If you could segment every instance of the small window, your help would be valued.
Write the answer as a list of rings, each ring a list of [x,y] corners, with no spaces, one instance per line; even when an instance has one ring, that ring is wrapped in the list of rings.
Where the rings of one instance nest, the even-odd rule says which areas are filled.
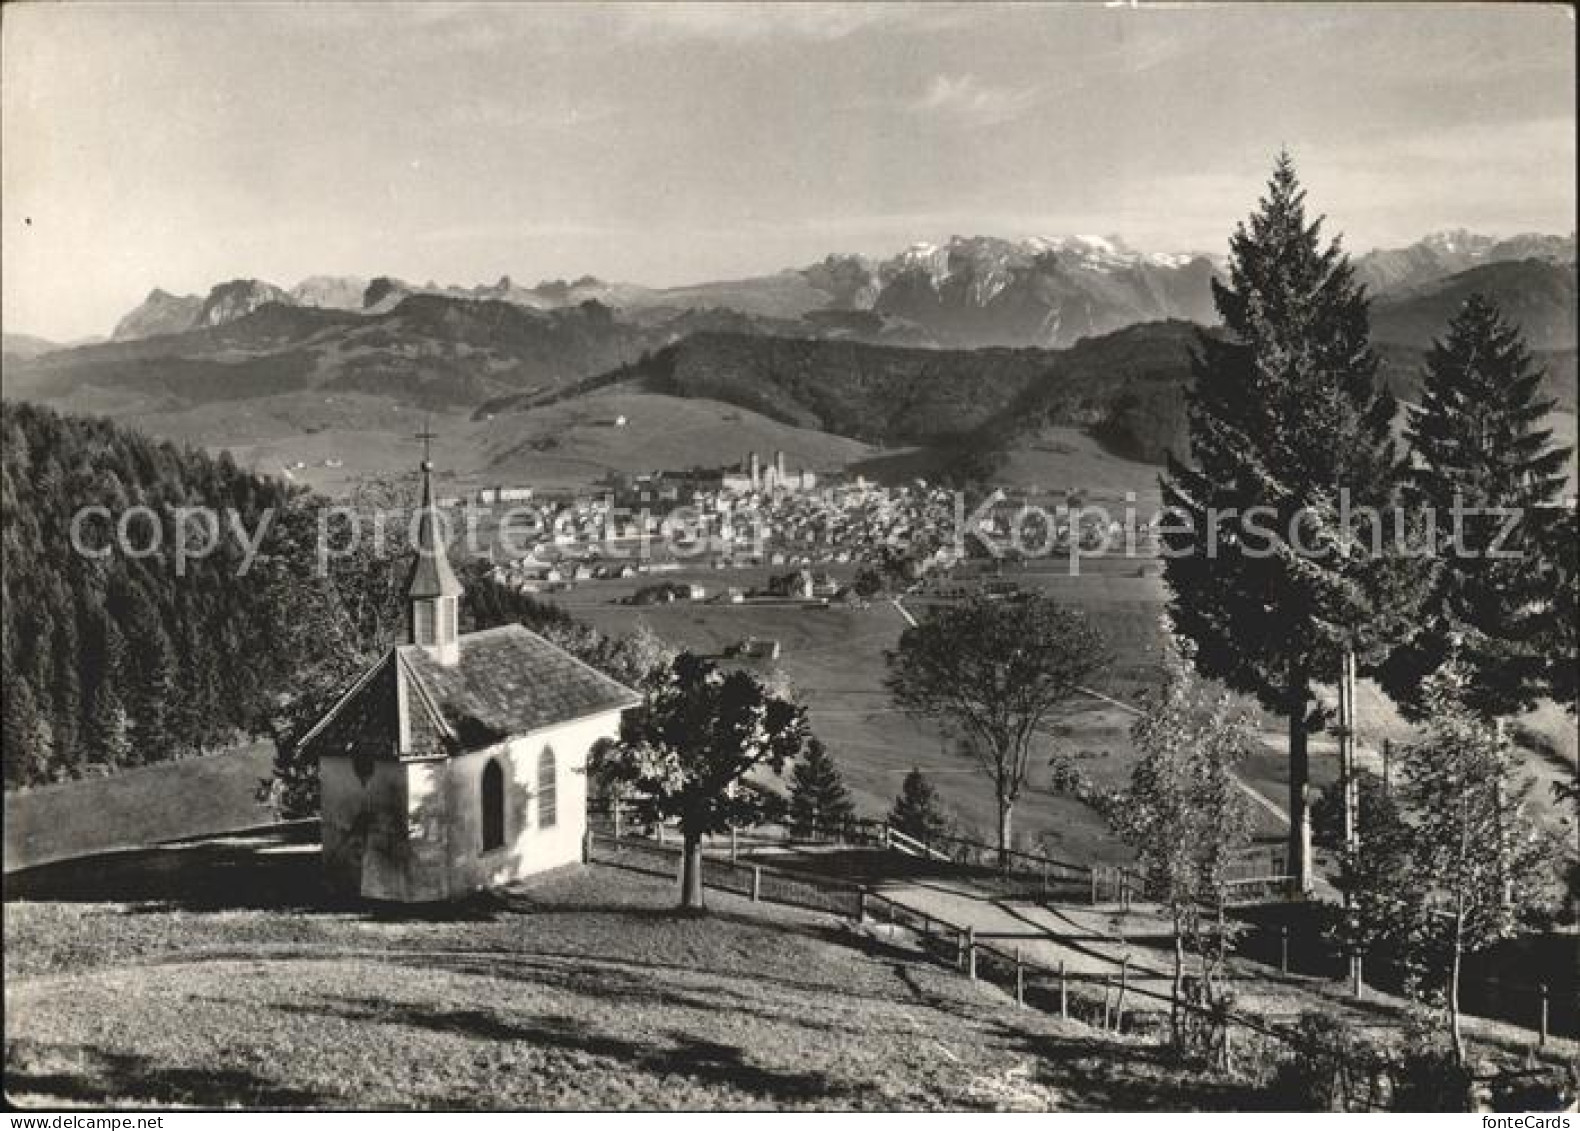
[[[557,820],[557,776],[555,755],[551,748],[545,748],[540,755],[538,762],[538,825],[543,828],[553,827]]]
[[[413,603],[412,609],[413,623],[413,642],[424,646],[435,642],[435,615],[433,602],[419,600]]]
[[[504,791],[503,772],[497,760],[489,760],[483,771],[481,785],[482,827],[482,847],[485,852],[502,847],[505,842]]]

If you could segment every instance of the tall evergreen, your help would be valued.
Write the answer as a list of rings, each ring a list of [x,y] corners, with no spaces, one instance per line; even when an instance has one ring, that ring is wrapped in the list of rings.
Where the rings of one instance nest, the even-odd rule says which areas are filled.
[[[949,833],[950,821],[942,806],[936,790],[919,768],[913,767],[902,782],[901,790],[888,815],[888,823],[900,831],[925,843]]]
[[[813,738],[808,743],[805,756],[796,762],[792,774],[789,804],[789,820],[792,833],[799,837],[822,838],[839,835],[847,829],[855,817],[854,805],[836,764],[820,740]]]
[[[1487,719],[1527,709],[1546,688],[1551,658],[1547,627],[1554,614],[1554,542],[1549,533],[1565,483],[1569,449],[1557,446],[1541,421],[1556,403],[1539,395],[1543,378],[1517,328],[1505,320],[1494,303],[1478,293],[1469,297],[1428,352],[1420,405],[1409,410],[1407,436],[1414,462],[1408,477],[1408,497],[1434,535],[1436,574],[1413,637],[1394,651],[1381,673],[1389,693],[1413,716],[1422,714],[1424,682],[1454,651],[1465,680],[1464,704]]]
[[[1227,284],[1213,283],[1225,334],[1202,334],[1192,363],[1194,386],[1187,402],[1191,463],[1172,457],[1161,487],[1171,515],[1162,532],[1172,615],[1179,631],[1195,643],[1200,671],[1251,695],[1285,718],[1289,737],[1289,869],[1308,890],[1311,883],[1308,737],[1325,723],[1312,686],[1337,676],[1345,648],[1369,657],[1396,628],[1402,601],[1385,591],[1408,586],[1396,564],[1370,551],[1395,497],[1397,458],[1389,431],[1395,403],[1376,379],[1377,358],[1370,345],[1367,299],[1337,241],[1322,244],[1321,219],[1307,221],[1303,193],[1289,155],[1281,153],[1259,208],[1231,237]]]

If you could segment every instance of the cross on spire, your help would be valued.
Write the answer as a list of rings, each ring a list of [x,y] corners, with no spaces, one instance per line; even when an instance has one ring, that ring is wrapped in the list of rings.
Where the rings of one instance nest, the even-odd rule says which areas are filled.
[[[431,470],[431,441],[437,438],[437,434],[431,430],[431,424],[425,420],[424,429],[413,436],[423,441],[424,448],[423,465],[424,470]]]

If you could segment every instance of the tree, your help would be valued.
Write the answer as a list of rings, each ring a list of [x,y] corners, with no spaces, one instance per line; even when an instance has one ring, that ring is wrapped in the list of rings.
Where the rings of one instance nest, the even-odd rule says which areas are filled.
[[[1407,436],[1415,464],[1408,476],[1408,498],[1428,526],[1438,567],[1414,633],[1393,652],[1380,672],[1388,692],[1413,718],[1422,716],[1425,680],[1453,653],[1465,681],[1464,704],[1488,720],[1528,709],[1546,689],[1551,670],[1546,627],[1554,622],[1553,599],[1562,593],[1551,554],[1564,552],[1548,533],[1554,504],[1564,491],[1570,449],[1557,446],[1541,421],[1556,403],[1539,395],[1544,373],[1535,364],[1518,331],[1488,298],[1470,295],[1428,353],[1420,405],[1409,410]]]
[[[793,767],[789,804],[789,819],[792,835],[814,839],[842,834],[856,817],[854,805],[836,764],[820,740],[812,737],[807,744],[805,754]]]
[[[1455,1060],[1465,1061],[1459,1009],[1459,980],[1464,958],[1514,934],[1522,914],[1545,901],[1543,854],[1522,807],[1529,788],[1514,785],[1512,749],[1502,730],[1469,705],[1476,695],[1471,678],[1453,658],[1429,679],[1422,700],[1428,727],[1424,740],[1403,750],[1398,798],[1408,824],[1401,831],[1409,850],[1396,852],[1401,864],[1385,869],[1378,856],[1358,887],[1365,929],[1408,946],[1416,960],[1441,978]]]
[[[1025,783],[1035,739],[1054,710],[1109,662],[1103,639],[1082,614],[1036,593],[1009,602],[980,598],[938,609],[902,634],[897,649],[885,654],[890,668],[885,682],[897,705],[917,715],[939,719],[960,730],[993,784],[997,808],[1000,861],[1006,863],[1011,841],[1013,808]]]
[[[677,655],[663,678],[652,683],[642,704],[624,715],[618,740],[602,749],[594,773],[628,799],[638,819],[655,823],[678,818],[684,846],[681,907],[704,911],[702,844],[704,837],[761,820],[772,796],[749,786],[746,776],[762,768],[779,775],[786,762],[802,755],[809,736],[803,707],[771,692],[744,670],[726,673],[691,653]]]
[[[1135,850],[1148,895],[1161,901],[1170,916],[1174,943],[1172,1027],[1176,1046],[1185,1047],[1190,1026],[1184,1010],[1187,951],[1197,958],[1202,1005],[1215,1014],[1228,1008],[1221,980],[1234,935],[1226,916],[1229,866],[1236,851],[1250,843],[1251,813],[1234,768],[1255,745],[1249,720],[1235,708],[1227,692],[1200,679],[1191,668],[1191,643],[1170,633],[1163,688],[1149,696],[1131,734],[1139,756],[1128,786],[1105,811],[1120,837]],[[1227,1056],[1218,1030],[1212,1040],[1220,1057]]]
[[[1187,407],[1191,463],[1171,456],[1162,486],[1169,518],[1161,531],[1173,622],[1196,645],[1195,662],[1202,673],[1252,695],[1287,721],[1289,751],[1289,866],[1304,891],[1311,888],[1308,737],[1326,721],[1313,693],[1313,682],[1339,670],[1346,651],[1372,651],[1399,629],[1409,610],[1389,586],[1398,581],[1398,562],[1375,551],[1395,495],[1399,463],[1389,431],[1395,403],[1376,379],[1377,358],[1370,346],[1368,302],[1336,240],[1321,247],[1321,219],[1307,222],[1302,191],[1289,155],[1281,153],[1258,211],[1231,236],[1227,286],[1214,281],[1214,295],[1225,333],[1202,333],[1191,363],[1194,380]]]
[[[951,827],[951,821],[943,809],[935,789],[919,768],[913,767],[903,780],[901,790],[889,812],[888,823],[901,832],[927,845],[947,835]]]

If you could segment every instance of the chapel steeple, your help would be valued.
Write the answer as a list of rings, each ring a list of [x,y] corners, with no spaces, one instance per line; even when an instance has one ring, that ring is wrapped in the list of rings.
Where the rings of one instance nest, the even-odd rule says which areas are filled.
[[[435,434],[425,431],[416,435],[424,444],[422,500],[418,514],[414,559],[407,583],[409,643],[421,646],[441,664],[450,665],[459,659],[458,628],[458,600],[463,590],[447,559],[443,523],[434,500],[432,485],[432,464],[429,445]]]

